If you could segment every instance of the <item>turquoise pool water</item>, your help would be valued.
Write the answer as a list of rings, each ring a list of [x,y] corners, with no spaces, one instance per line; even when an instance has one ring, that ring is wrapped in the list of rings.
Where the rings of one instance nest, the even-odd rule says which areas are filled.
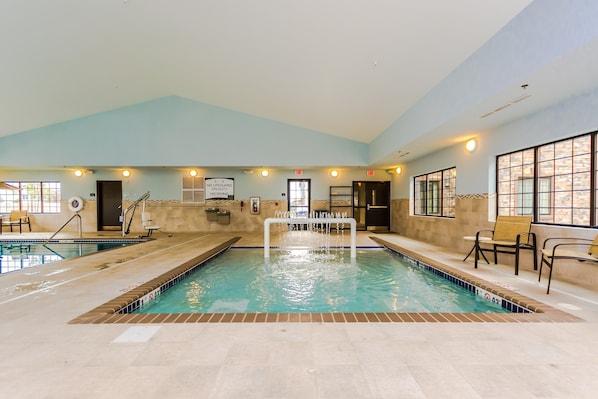
[[[231,249],[201,266],[186,279],[157,296],[154,300],[139,309],[135,313],[252,313],[256,312],[281,313],[354,312],[506,312],[503,308],[387,250],[379,249],[358,250],[357,260],[351,260],[348,251],[326,252],[316,252],[308,250],[272,251],[269,261],[264,258],[263,249]]]
[[[45,244],[40,241],[24,241],[0,241],[0,273],[5,273],[74,257],[86,255],[137,243],[141,241],[135,240],[84,241],[78,242],[74,241],[70,242],[52,242]]]

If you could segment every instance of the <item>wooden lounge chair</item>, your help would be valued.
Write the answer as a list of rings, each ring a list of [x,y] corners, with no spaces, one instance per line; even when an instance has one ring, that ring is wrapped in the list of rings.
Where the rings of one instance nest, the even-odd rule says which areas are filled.
[[[12,210],[9,216],[7,221],[2,217],[2,227],[9,226],[12,233],[13,229],[13,226],[19,226],[19,233],[22,233],[22,226],[26,224],[29,228],[30,233],[31,232],[30,219],[28,215],[28,211],[24,210]]]
[[[480,255],[489,263],[484,253],[490,251],[494,253],[494,263],[497,264],[497,253],[511,254],[515,255],[515,275],[518,275],[519,270],[520,250],[529,250],[533,251],[534,270],[537,270],[537,265],[536,238],[535,233],[531,232],[531,216],[498,216],[493,230],[482,230],[477,232],[475,236],[464,237],[465,240],[474,241],[474,245],[472,249],[465,259],[473,252],[475,253],[475,268],[477,268]]]
[[[549,294],[552,274],[554,266],[554,261],[560,259],[565,259],[576,260],[580,262],[598,262],[598,234],[594,240],[589,239],[571,238],[549,238],[544,241],[542,249],[542,254],[538,282],[541,280],[542,266],[545,265],[550,269],[548,280],[548,284],[546,293]]]

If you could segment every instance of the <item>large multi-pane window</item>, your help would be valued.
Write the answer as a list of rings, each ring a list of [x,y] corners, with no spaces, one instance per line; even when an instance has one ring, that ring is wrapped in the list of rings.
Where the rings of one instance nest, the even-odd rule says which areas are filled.
[[[413,195],[414,211],[415,215],[433,216],[454,217],[455,213],[456,181],[456,168],[454,167],[414,177],[414,191]]]
[[[499,215],[532,215],[534,222],[541,223],[580,226],[596,226],[595,198],[596,192],[592,190],[594,183],[592,177],[597,169],[593,150],[597,134],[593,133],[550,143],[524,150],[497,156],[497,210]]]
[[[14,210],[26,210],[30,213],[60,213],[61,186],[60,182],[51,181],[49,182],[5,182],[16,189],[0,189],[0,213],[9,213]]]

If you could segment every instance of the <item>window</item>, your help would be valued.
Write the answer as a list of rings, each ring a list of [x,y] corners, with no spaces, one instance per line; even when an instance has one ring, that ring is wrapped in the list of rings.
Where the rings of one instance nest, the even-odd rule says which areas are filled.
[[[517,215],[533,215],[533,208],[534,190],[533,188],[534,178],[520,178],[518,183],[517,198]],[[538,177],[538,210],[541,215],[548,215],[551,213],[552,195],[551,191],[552,183],[552,179],[549,177]]]
[[[594,183],[592,177],[596,169],[595,162],[592,157],[596,134],[593,133],[542,145],[533,148],[497,156],[497,215],[532,215],[535,222],[552,224],[582,226],[595,226],[596,222],[595,209],[592,213],[592,204],[596,202],[592,196]]]
[[[433,174],[428,176],[427,191],[427,213],[431,215],[438,215],[440,210],[440,183],[441,177],[438,172]]]
[[[205,197],[204,178],[199,176],[193,177],[182,177],[182,203],[205,203]]]
[[[310,211],[310,179],[289,179],[288,182],[287,194],[288,200],[288,208],[290,217],[306,218],[309,217]]]
[[[497,174],[498,178],[497,187],[497,193],[498,215],[530,215],[533,211],[533,204],[534,192],[533,188],[534,176],[534,149],[511,153],[497,158]]]
[[[539,186],[538,187],[539,215],[550,215],[552,206],[552,177],[539,177],[538,182]]]
[[[518,180],[517,201],[517,215],[532,215],[533,209],[533,179],[529,178],[521,178]]]
[[[0,189],[0,213],[9,213],[14,210],[26,210],[30,213],[60,213],[61,186],[60,182],[5,182],[19,190],[14,190]]]
[[[414,211],[414,215],[453,217],[455,216],[456,178],[456,168],[451,168],[414,177],[414,191],[413,195]]]

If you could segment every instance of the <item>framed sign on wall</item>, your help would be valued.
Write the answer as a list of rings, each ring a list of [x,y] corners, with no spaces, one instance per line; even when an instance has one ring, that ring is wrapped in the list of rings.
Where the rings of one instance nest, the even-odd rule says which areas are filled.
[[[213,200],[217,199],[222,200],[234,200],[234,178],[205,178],[205,199],[208,200],[212,199]]]

